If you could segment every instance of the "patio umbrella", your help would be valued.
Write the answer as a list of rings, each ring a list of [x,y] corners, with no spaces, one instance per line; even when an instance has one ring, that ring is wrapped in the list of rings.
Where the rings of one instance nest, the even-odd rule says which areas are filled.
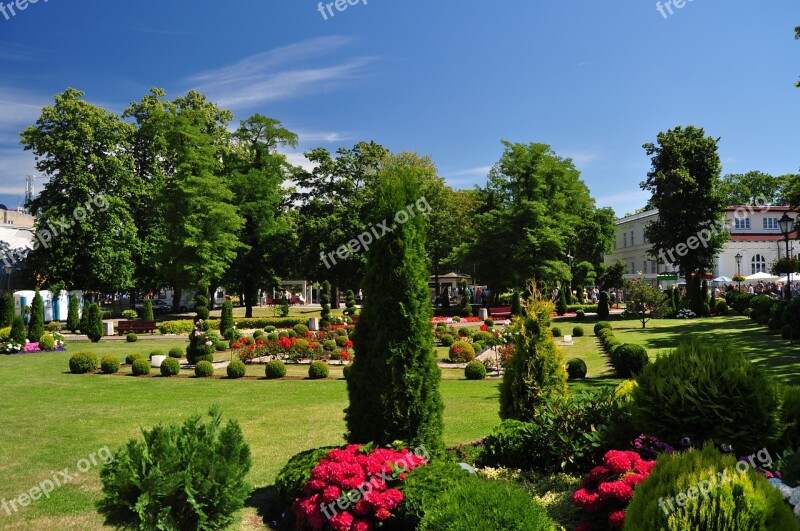
[[[772,275],[765,272],[760,272],[745,277],[745,281],[751,282],[764,281],[770,282],[774,282],[778,280],[778,276]]]
[[[728,283],[732,282],[732,279],[726,276],[721,276],[716,278],[715,278],[711,281],[713,282],[724,283]]]

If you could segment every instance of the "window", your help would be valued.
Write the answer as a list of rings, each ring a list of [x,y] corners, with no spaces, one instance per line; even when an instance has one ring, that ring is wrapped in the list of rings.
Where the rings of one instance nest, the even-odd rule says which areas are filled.
[[[625,232],[623,233],[624,247],[626,247],[628,246],[627,241],[627,232]]]
[[[632,247],[634,244],[635,246],[634,241],[634,232],[632,229],[630,232],[630,239]]]
[[[643,274],[647,274],[648,272],[648,262],[647,260],[643,260],[642,265],[643,266],[642,269]]]
[[[735,217],[734,219],[735,223],[734,228],[737,230],[747,230],[751,229],[750,218],[743,218]]]
[[[646,244],[647,242],[646,232],[646,228],[643,228],[642,231],[642,240],[643,244]]]
[[[756,254],[751,261],[751,274],[762,272],[766,272],[766,261],[764,257],[760,254]]]
[[[630,274],[634,274],[636,273],[635,268],[635,262],[631,262],[630,265]]]
[[[763,218],[763,229],[766,230],[777,230],[779,227],[778,222],[778,218],[770,217],[772,218]]]

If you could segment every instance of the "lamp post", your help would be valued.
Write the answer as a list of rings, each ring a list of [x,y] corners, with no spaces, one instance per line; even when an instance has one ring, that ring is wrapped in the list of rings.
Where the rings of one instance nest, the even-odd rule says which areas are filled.
[[[739,278],[738,283],[739,292],[741,292],[741,263],[743,256],[739,253],[738,252],[735,256],[736,263],[737,267],[737,277]]]
[[[786,258],[789,259],[789,234],[793,227],[795,220],[785,212],[783,215],[778,221],[779,226],[785,240],[786,250]],[[786,299],[791,299],[791,272],[787,271],[787,280]]]
[[[13,266],[11,265],[5,265],[4,268],[6,275],[6,288],[7,292],[11,293],[11,282],[10,280],[11,274],[13,270]]]

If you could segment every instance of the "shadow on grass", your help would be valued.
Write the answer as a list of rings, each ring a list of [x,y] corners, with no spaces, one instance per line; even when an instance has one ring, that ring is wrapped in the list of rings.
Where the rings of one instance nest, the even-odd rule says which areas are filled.
[[[254,508],[263,525],[270,529],[276,530],[281,529],[289,529],[289,523],[286,515],[281,513],[285,508],[281,507],[281,501],[277,491],[273,485],[257,488],[253,490],[245,501],[245,507]]]

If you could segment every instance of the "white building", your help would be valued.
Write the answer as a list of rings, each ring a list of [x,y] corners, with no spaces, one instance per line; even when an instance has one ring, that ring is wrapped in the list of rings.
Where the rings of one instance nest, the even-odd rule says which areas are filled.
[[[760,272],[770,272],[773,261],[786,256],[786,243],[777,221],[786,213],[793,218],[798,218],[798,214],[785,206],[730,206],[725,211],[725,228],[732,235],[715,260],[711,278],[723,276],[731,278],[738,272],[745,276]],[[650,255],[653,246],[646,241],[645,227],[658,217],[658,210],[651,210],[616,220],[616,236],[613,253],[605,256],[605,264],[612,264],[620,260],[626,267],[626,278],[642,278],[656,284],[658,274],[662,276],[662,285],[669,285],[675,282],[663,279],[673,273],[681,274],[672,263],[678,253],[686,250],[680,248],[665,250],[655,256]],[[789,236],[789,254],[794,257],[800,250],[800,243],[795,241],[799,233],[794,229]],[[698,234],[696,240],[686,242],[686,247],[702,245],[704,235]],[[737,270],[736,255],[741,255],[741,267]]]

